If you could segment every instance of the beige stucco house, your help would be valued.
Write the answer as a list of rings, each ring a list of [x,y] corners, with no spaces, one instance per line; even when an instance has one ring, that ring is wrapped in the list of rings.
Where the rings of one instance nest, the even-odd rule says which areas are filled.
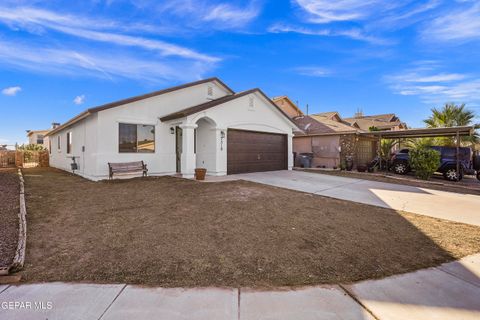
[[[389,114],[370,116],[365,116],[358,114],[354,117],[350,118],[342,118],[340,114],[335,111],[306,115],[286,96],[273,98],[273,100],[285,113],[289,115],[292,119],[303,132],[297,132],[293,138],[293,150],[295,155],[302,153],[313,153],[313,158],[312,167],[341,168],[345,163],[347,157],[352,157],[355,166],[368,164],[376,155],[378,146],[377,139],[359,134],[367,132],[374,127],[374,130],[401,130],[406,128],[406,124],[402,122],[393,114]],[[297,161],[295,165],[300,165]]]
[[[35,144],[44,146],[45,148],[47,147],[46,142],[45,135],[51,130],[28,130],[27,132],[28,144]]]

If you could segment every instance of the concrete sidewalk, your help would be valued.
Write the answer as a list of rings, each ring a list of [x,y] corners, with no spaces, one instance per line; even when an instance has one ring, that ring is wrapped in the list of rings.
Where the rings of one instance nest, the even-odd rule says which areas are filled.
[[[366,320],[407,319],[411,320],[444,319],[480,319],[480,253],[442,266],[378,280],[367,281],[349,285],[318,286],[305,288],[268,291],[245,289],[230,289],[208,288],[190,289],[170,288],[152,288],[128,285],[108,285],[53,283],[0,286],[0,320],[73,319],[129,319],[208,320],[217,319],[240,320],[267,320],[362,319]]]
[[[286,171],[277,171],[233,175],[231,177],[299,191],[372,205],[415,213],[448,220],[480,226],[480,196],[440,191],[398,184],[394,184],[358,179],[306,172]]]

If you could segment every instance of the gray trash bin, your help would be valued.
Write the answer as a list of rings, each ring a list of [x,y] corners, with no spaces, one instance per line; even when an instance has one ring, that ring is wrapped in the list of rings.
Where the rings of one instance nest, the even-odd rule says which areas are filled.
[[[301,153],[298,155],[299,161],[300,168],[301,167],[306,168],[310,168],[312,167],[313,153]]]

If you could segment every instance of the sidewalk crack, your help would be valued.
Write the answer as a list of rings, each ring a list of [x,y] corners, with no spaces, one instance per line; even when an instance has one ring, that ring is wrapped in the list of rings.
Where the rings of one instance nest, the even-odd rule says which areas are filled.
[[[11,285],[7,285],[4,289],[0,291],[0,295],[1,294],[7,290]]]
[[[374,319],[379,320],[381,319],[377,316],[365,305],[351,292],[342,285],[340,284],[337,285],[349,296],[358,304],[370,314]]]
[[[104,311],[100,316],[98,319],[99,320],[101,320],[106,313],[114,303],[124,290],[127,286],[127,284],[125,284],[117,294],[110,304],[107,307]]]
[[[238,292],[237,307],[237,320],[240,320],[240,306],[241,292],[241,288],[238,288]]]

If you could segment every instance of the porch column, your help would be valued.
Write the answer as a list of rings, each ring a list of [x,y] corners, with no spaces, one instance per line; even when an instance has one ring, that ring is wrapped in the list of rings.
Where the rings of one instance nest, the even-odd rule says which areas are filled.
[[[194,172],[196,165],[196,156],[194,151],[195,137],[195,130],[198,126],[195,124],[184,124],[179,126],[182,130],[182,143],[181,166],[181,171],[182,177],[187,178],[194,178]]]
[[[293,134],[288,134],[287,139],[287,168],[288,170],[292,170],[294,164],[292,163],[294,162],[293,157]]]
[[[215,130],[215,152],[216,161],[215,163],[216,169],[215,175],[221,176],[227,174],[227,130],[228,129],[224,128],[217,127],[212,130]]]

